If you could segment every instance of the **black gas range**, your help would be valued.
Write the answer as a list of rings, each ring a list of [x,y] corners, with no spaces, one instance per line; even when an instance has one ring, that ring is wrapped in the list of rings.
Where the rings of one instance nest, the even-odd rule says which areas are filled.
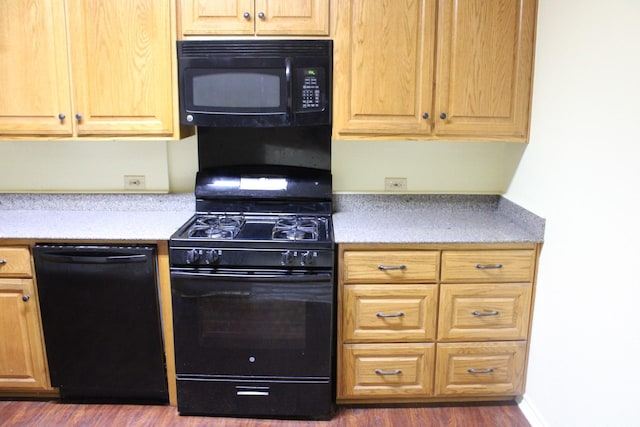
[[[180,414],[250,416],[288,418],[327,418],[333,411],[334,333],[334,246],[331,216],[332,209],[331,176],[328,170],[291,166],[257,165],[236,165],[199,170],[196,180],[196,213],[170,238],[170,256],[178,401]]]

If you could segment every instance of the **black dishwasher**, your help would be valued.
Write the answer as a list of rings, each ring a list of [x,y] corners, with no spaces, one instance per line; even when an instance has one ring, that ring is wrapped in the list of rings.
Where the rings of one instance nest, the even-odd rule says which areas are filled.
[[[77,400],[158,403],[168,403],[168,393],[158,296],[156,250],[155,246],[116,246],[37,244],[33,250],[44,335],[52,385],[59,388],[61,399]]]

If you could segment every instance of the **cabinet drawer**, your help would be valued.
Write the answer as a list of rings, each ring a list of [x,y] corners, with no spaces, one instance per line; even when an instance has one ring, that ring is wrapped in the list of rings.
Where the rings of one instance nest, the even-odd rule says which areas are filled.
[[[483,250],[481,251],[442,251],[442,271],[441,282],[532,282],[535,263],[535,252],[531,250]]]
[[[435,349],[435,344],[344,344],[342,355],[342,373],[339,379],[338,398],[381,397],[405,397],[432,396]]]
[[[0,277],[32,277],[31,266],[31,259],[29,249],[26,247],[0,247]]]
[[[345,251],[343,262],[343,283],[431,283],[436,282],[439,270],[439,251]]]
[[[526,343],[521,341],[513,342],[483,343],[452,343],[438,344],[437,351],[435,395],[480,395],[491,394],[510,395],[521,394],[524,390],[524,376]]]
[[[392,341],[396,342],[413,341],[435,341],[437,301],[437,285],[395,285],[391,287],[375,285],[346,285],[343,289],[344,302],[343,333],[344,341]]]
[[[440,292],[440,310],[438,324],[438,340],[465,341],[490,340],[519,340],[527,338],[530,316],[531,292],[531,283],[517,283],[515,284],[497,284],[493,285],[479,284],[442,284]]]

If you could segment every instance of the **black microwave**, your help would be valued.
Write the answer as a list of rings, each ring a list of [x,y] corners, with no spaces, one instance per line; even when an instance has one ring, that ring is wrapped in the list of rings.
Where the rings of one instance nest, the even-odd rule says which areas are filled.
[[[332,56],[333,45],[331,40],[188,40],[177,42],[178,62],[180,121],[183,124],[207,127],[281,127],[327,125],[331,124]]]

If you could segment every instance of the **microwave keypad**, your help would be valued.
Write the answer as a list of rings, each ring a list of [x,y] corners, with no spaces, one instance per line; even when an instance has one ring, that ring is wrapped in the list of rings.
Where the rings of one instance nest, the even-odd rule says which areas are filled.
[[[316,108],[320,107],[320,86],[317,77],[313,76],[305,76],[302,88],[302,108]]]

